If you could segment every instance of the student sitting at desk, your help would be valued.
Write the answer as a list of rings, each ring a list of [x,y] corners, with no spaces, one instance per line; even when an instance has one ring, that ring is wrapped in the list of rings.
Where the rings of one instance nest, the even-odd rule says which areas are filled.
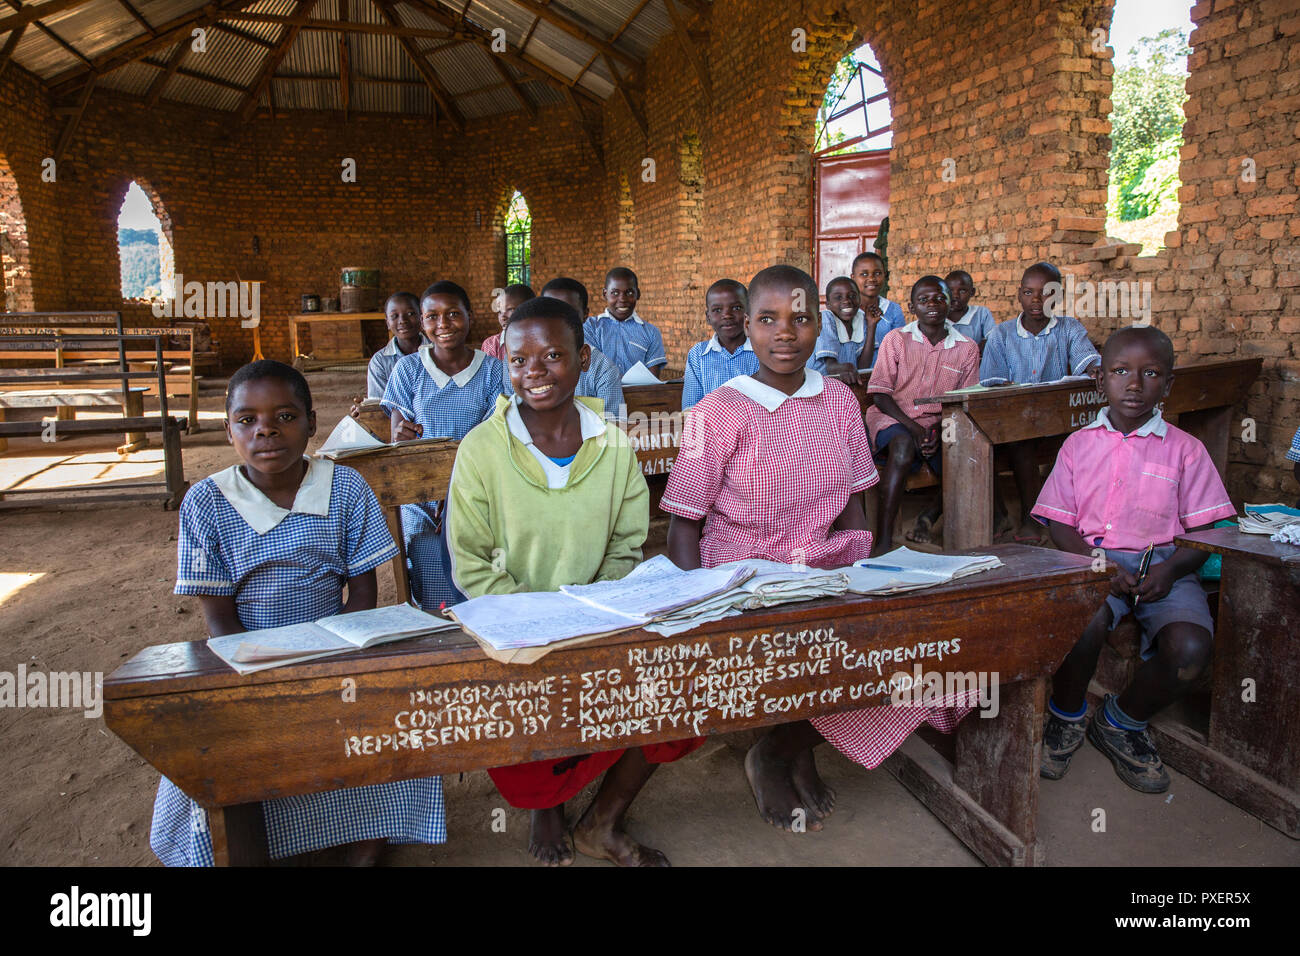
[[[391,337],[387,345],[372,356],[368,364],[367,377],[367,397],[381,399],[393,368],[401,357],[414,353],[420,346],[432,344],[421,330],[420,298],[409,292],[396,292],[389,297],[385,305],[385,320]]]
[[[603,352],[618,368],[621,376],[639,362],[660,378],[667,362],[662,336],[658,328],[637,314],[636,307],[641,295],[636,274],[626,267],[615,267],[608,271],[603,294],[608,307],[598,316],[587,318],[584,325],[584,335],[589,344]]]
[[[939,429],[940,405],[917,405],[916,398],[934,396],[977,383],[979,363],[979,348],[947,322],[949,289],[937,276],[924,276],[912,286],[909,305],[916,321],[889,333],[882,343],[868,389],[874,404],[866,410],[866,425],[872,436],[877,461],[884,469],[879,516],[878,550],[888,551],[893,549],[893,532],[907,475],[920,469],[925,461],[937,475],[943,474]]]
[[[1120,779],[1139,792],[1163,793],[1170,782],[1147,728],[1150,718],[1186,693],[1210,660],[1213,625],[1205,594],[1195,574],[1209,554],[1172,544],[1177,535],[1209,527],[1236,512],[1203,443],[1164,421],[1157,404],[1167,398],[1173,378],[1174,348],[1167,335],[1152,327],[1129,327],[1112,334],[1103,349],[1100,387],[1108,402],[1093,422],[1067,437],[1032,514],[1049,526],[1052,540],[1060,550],[1106,558],[1118,567],[1109,596],[1055,674],[1044,735],[1041,776],[1060,780],[1085,736],[1111,760]],[[1142,629],[1141,664],[1132,684],[1118,696],[1108,695],[1084,727],[1087,709],[1085,694],[1106,635],[1132,612]],[[1143,552],[1150,544],[1155,548],[1143,575]]]
[[[705,297],[705,318],[714,333],[710,339],[693,345],[688,354],[682,392],[682,411],[691,408],[704,396],[737,375],[748,375],[757,371],[758,364],[744,329],[748,306],[747,291],[742,283],[732,279],[719,279],[710,286]]]
[[[872,350],[865,358],[859,356],[858,368],[870,370],[874,365],[875,351],[889,332],[907,323],[902,307],[896,302],[886,299],[880,293],[889,277],[883,257],[873,251],[865,251],[858,254],[853,261],[850,275],[858,290],[859,296],[859,306],[865,316],[867,325],[864,343],[864,353],[868,342]]]
[[[818,337],[817,290],[812,278],[797,268],[781,265],[764,269],[750,282],[747,332],[761,367],[753,376],[739,376],[703,398],[693,409],[660,506],[672,515],[668,536],[668,556],[680,568],[693,569],[754,557],[827,569],[840,567],[868,557],[872,545],[860,493],[878,482],[858,401],[847,385],[805,367]],[[818,830],[834,806],[834,794],[816,772],[812,748],[826,740],[866,768],[877,766],[922,722],[950,732],[969,708],[885,705],[779,726],[764,736],[746,755],[745,768],[761,817],[774,826],[790,831],[802,812],[808,829]],[[804,308],[795,309],[800,290]]]
[[[829,375],[849,384],[860,383],[859,371],[866,372],[873,365],[878,343],[876,332],[880,327],[880,323],[868,323],[866,315],[860,307],[860,296],[854,281],[846,276],[838,276],[827,283],[825,290],[827,308],[820,312],[820,333],[809,367],[825,375]]]
[[[423,328],[433,343],[398,361],[384,394],[383,407],[390,415],[392,442],[423,437],[444,437],[458,440],[490,415],[501,392],[502,363],[465,344],[473,318],[465,291],[453,281],[439,281],[428,288],[422,296]],[[445,535],[445,502],[433,501],[400,506],[413,597],[421,608],[432,611],[464,599],[452,584]]]
[[[949,289],[951,300],[949,320],[960,333],[973,341],[980,349],[982,355],[987,338],[997,324],[990,310],[983,305],[971,305],[971,299],[976,296],[976,288],[970,274],[964,270],[957,269],[949,272],[944,281]]]
[[[309,389],[303,374],[281,363],[263,360],[242,367],[230,380],[226,400],[226,435],[243,462],[196,483],[186,495],[179,512],[177,594],[198,596],[211,636],[311,622],[326,616],[375,608],[377,593],[375,569],[398,554],[374,493],[356,471],[329,461],[303,457],[317,424]],[[279,859],[347,843],[352,864],[374,864],[384,842],[441,844],[446,839],[441,778],[434,777],[267,800],[262,803],[270,858]],[[205,811],[164,777],[155,804],[150,841],[154,853],[167,866],[214,865],[213,849]]]
[[[1094,370],[1100,359],[1082,323],[1073,317],[1052,315],[1052,306],[1061,296],[1061,273],[1049,262],[1038,262],[1024,271],[1017,295],[1022,312],[1016,319],[996,325],[987,338],[980,369],[981,384],[1034,384],[1054,381],[1069,375],[1080,375]],[[1041,542],[1041,530],[1029,515],[1039,491],[1037,441],[1032,439],[1003,445],[999,448],[1010,460],[1019,495],[1021,523],[1014,536],[1018,542]],[[1011,532],[1014,528],[995,483],[996,536]]]
[[[578,311],[558,299],[541,296],[517,308],[504,333],[515,397],[498,399],[493,416],[467,434],[459,447],[451,480],[448,534],[455,585],[468,596],[556,590],[563,585],[622,578],[637,565],[648,528],[649,491],[626,434],[574,396],[579,375],[589,356]],[[489,771],[503,797],[514,806],[533,810],[528,852],[547,865],[569,865],[575,848],[584,854],[624,865],[667,866],[664,854],[640,844],[622,829],[628,807],[659,764],[675,760],[700,746],[702,737],[679,741],[495,768]],[[578,818],[569,845],[564,803],[605,773],[592,805]]]
[[[511,284],[504,288],[499,296],[493,302],[499,327],[498,331],[483,341],[480,348],[483,353],[501,361],[505,360],[504,352],[501,340],[506,324],[510,316],[519,305],[536,296],[531,287],[525,284]]]

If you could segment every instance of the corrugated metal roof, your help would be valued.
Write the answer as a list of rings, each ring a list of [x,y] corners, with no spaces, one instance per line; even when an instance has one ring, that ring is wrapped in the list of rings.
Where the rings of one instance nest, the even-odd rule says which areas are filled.
[[[301,30],[279,66],[273,88],[278,108],[341,109],[342,100],[338,84],[340,35],[346,38],[352,79],[350,109],[429,114],[433,100],[398,38],[387,35]],[[580,88],[602,99],[614,92],[604,57],[592,58],[597,48],[509,0],[446,0],[422,0],[446,16],[484,32],[503,27],[511,47],[517,48],[531,29],[526,55],[571,82],[581,73]],[[220,80],[221,84],[177,73],[163,92],[163,98],[221,110],[235,109],[245,94],[227,84],[250,89],[265,65],[270,49],[289,29],[286,25],[231,18],[224,21],[229,27],[265,41],[260,44],[219,29],[208,29],[205,53],[186,52],[179,68]],[[537,106],[563,102],[562,93],[503,60],[496,62],[482,43],[412,37],[465,118],[480,118],[519,109],[518,97],[501,82],[499,66],[506,68]],[[42,20],[89,59],[148,34],[117,0],[90,0],[80,6],[55,13]],[[603,40],[619,31],[640,0],[550,0],[551,9]],[[29,28],[15,50],[14,61],[44,79],[84,67],[83,63],[41,31]],[[631,57],[640,58],[672,28],[661,0],[651,0],[615,43]],[[131,62],[101,77],[103,87],[136,96],[145,94],[172,55],[173,47],[154,48],[145,61]],[[131,0],[143,18],[156,28],[203,8],[209,0]],[[409,28],[445,32],[449,29],[412,0],[393,0],[399,23]],[[372,0],[347,0],[349,23],[382,24],[389,22]],[[246,12],[289,17],[301,0],[258,0],[244,8]],[[341,0],[316,0],[312,19],[338,20]],[[370,82],[360,77],[410,81],[404,84]]]

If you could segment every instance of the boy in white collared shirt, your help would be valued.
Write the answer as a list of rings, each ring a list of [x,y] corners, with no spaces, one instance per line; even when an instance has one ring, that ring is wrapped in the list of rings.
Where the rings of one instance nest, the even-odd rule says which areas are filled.
[[[588,318],[584,325],[584,335],[587,342],[598,349],[616,365],[622,376],[639,361],[658,376],[667,363],[665,348],[659,329],[636,314],[635,308],[640,296],[638,280],[634,272],[626,267],[615,267],[607,273],[603,294],[607,304],[606,308],[599,316]]]
[[[949,300],[945,282],[933,275],[919,278],[911,290],[910,307],[917,320],[885,336],[868,388],[874,403],[866,412],[866,421],[882,472],[882,492],[876,550],[887,552],[893,548],[892,532],[907,475],[919,469],[923,459],[939,475],[942,467],[938,429],[940,406],[936,404],[919,405],[915,400],[977,383],[980,352],[975,344],[955,330],[947,320]]]
[[[739,375],[751,375],[758,370],[758,361],[746,334],[744,325],[748,310],[747,292],[743,284],[733,279],[721,279],[711,285],[706,294],[706,320],[715,333],[709,340],[695,344],[688,353],[682,396],[682,411],[691,408],[710,392]]]
[[[409,292],[397,292],[390,296],[385,305],[385,320],[391,337],[386,346],[372,355],[367,369],[367,398],[382,398],[389,377],[393,368],[402,357],[414,353],[420,346],[432,344],[420,329],[421,317],[419,297]]]

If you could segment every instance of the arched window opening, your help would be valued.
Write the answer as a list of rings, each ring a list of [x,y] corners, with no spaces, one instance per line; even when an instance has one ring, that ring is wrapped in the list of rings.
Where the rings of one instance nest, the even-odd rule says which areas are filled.
[[[31,279],[28,234],[17,183],[4,158],[0,156],[0,308],[4,311],[34,311],[34,306]]]
[[[1177,230],[1178,215],[1179,165],[1185,102],[1192,0],[1119,0],[1115,4],[1109,40],[1116,53],[1111,96],[1111,144],[1107,206],[1107,235],[1142,244],[1144,255],[1162,250],[1166,233]]]
[[[128,186],[118,218],[118,241],[122,298],[128,300],[149,300],[172,297],[174,293],[175,265],[171,236],[171,222],[156,194],[134,181]]]
[[[527,203],[520,191],[515,191],[511,197],[505,216],[506,260],[506,284],[530,284],[531,266],[531,214]]]
[[[830,80],[815,122],[814,155],[833,155],[889,148],[892,142],[891,113],[883,72],[869,44],[865,44],[840,59]]]

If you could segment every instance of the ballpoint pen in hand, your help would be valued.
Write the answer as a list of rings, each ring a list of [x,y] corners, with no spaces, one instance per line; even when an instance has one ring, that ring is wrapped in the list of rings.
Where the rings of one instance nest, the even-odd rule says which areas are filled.
[[[1153,541],[1143,552],[1138,571],[1137,580],[1137,586],[1141,585],[1148,573],[1153,555],[1155,545]],[[1135,594],[1133,597],[1133,603],[1135,607],[1140,601],[1140,596]]]

